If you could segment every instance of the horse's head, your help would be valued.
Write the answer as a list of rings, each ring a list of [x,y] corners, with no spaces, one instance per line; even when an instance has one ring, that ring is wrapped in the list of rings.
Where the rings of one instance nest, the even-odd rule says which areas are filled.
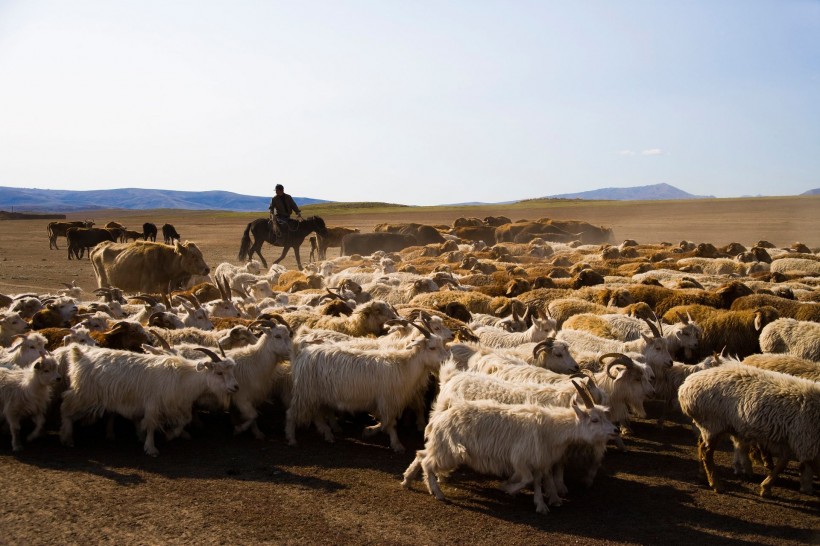
[[[321,217],[317,216],[313,216],[312,219],[314,223],[314,231],[325,238],[328,235],[326,226],[324,221]]]

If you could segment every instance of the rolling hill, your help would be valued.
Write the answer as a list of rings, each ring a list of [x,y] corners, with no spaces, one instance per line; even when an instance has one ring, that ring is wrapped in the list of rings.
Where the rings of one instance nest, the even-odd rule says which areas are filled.
[[[197,210],[267,211],[272,196],[252,196],[223,191],[207,191],[199,192],[128,188],[108,190],[75,191],[67,190],[52,190],[0,187],[0,209],[5,210],[49,212],[64,212],[103,209],[174,209]],[[302,205],[329,202],[323,200],[301,197],[293,197],[297,204]]]

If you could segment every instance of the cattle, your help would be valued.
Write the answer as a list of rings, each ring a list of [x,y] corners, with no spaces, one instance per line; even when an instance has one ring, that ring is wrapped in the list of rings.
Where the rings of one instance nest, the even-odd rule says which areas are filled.
[[[580,234],[576,233],[571,233],[559,227],[547,225],[543,223],[527,221],[519,222],[501,225],[495,229],[495,235],[497,242],[513,242],[526,243],[535,238],[542,238],[548,241],[559,242],[568,242],[574,240],[580,239]]]
[[[156,242],[157,232],[157,226],[153,223],[147,222],[143,224],[143,237],[145,241],[151,240],[152,242]]]
[[[171,246],[158,243],[138,241],[130,243],[103,243],[91,251],[90,257],[99,287],[116,287],[126,291],[148,293],[162,292],[190,279],[194,275],[208,275],[210,270],[197,246],[193,242],[177,243]]]
[[[129,230],[127,229],[122,231],[120,242],[128,242],[130,239],[135,241],[143,237],[143,233],[135,230]]]
[[[374,228],[374,232],[382,232],[395,233],[409,235],[415,238],[417,244],[422,245],[443,243],[445,240],[441,234],[434,227],[427,225],[415,223],[401,223],[397,224],[377,224]]]
[[[354,233],[343,236],[341,243],[341,255],[350,255],[355,254],[368,255],[379,250],[390,252],[399,251],[403,249],[417,244],[416,240],[413,236],[396,233]]]
[[[90,220],[84,221],[60,222],[50,222],[47,226],[47,232],[49,240],[49,249],[59,249],[56,242],[58,236],[66,237],[66,231],[72,227],[84,227],[89,228],[93,226],[94,222]]]
[[[332,247],[340,247],[342,238],[349,233],[359,233],[359,228],[335,227],[327,228],[327,236],[318,235],[318,259],[325,260],[327,248]]]
[[[173,225],[167,223],[162,226],[162,231],[164,239],[164,243],[167,245],[173,244],[175,240],[178,241],[180,240],[180,236]]]
[[[475,242],[482,241],[488,245],[496,245],[495,227],[489,226],[463,226],[461,227],[457,227],[451,230],[451,234],[463,239]]]
[[[68,259],[71,260],[73,254],[78,260],[81,259],[86,249],[90,250],[93,247],[102,242],[109,241],[115,242],[117,239],[116,230],[101,228],[94,228],[72,227],[67,230],[66,235],[68,247]]]
[[[543,218],[536,221],[545,225],[560,229],[566,232],[580,235],[580,239],[583,244],[593,244],[614,243],[614,234],[612,229],[601,226],[596,226],[584,221],[576,220],[562,220]]]
[[[104,228],[110,231],[114,236],[114,240],[120,242],[125,242],[124,237],[124,232],[126,231],[126,227],[119,223],[114,221],[110,221],[104,225]]]

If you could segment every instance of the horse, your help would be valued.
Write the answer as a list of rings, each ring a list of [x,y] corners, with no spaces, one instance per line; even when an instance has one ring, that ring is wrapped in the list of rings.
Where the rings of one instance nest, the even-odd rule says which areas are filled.
[[[269,218],[259,218],[254,220],[247,225],[242,238],[238,258],[240,260],[251,260],[254,253],[258,255],[263,266],[267,268],[267,263],[261,252],[262,243],[267,242],[275,246],[283,246],[282,254],[274,263],[279,263],[285,256],[289,248],[293,248],[298,269],[302,269],[299,250],[301,244],[309,233],[314,232],[324,237],[328,232],[323,219],[317,216],[311,216],[293,225],[294,221],[289,220],[287,224],[280,226],[284,241],[280,240],[274,241],[275,235]],[[252,246],[250,236],[252,232],[254,240]]]

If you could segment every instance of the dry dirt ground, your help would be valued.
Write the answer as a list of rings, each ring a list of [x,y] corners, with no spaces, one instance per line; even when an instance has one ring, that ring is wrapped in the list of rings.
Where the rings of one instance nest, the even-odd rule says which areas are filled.
[[[497,480],[458,470],[443,488],[448,502],[437,502],[418,481],[409,492],[399,486],[400,477],[424,439],[409,423],[399,429],[408,453],[394,454],[383,436],[361,440],[362,419],[343,422],[344,435],[330,446],[309,429],[298,431],[299,447],[288,447],[283,440],[283,407],[265,406],[260,422],[268,440],[232,436],[227,415],[204,415],[204,427],[193,431],[191,440],[159,441],[160,457],[145,457],[129,423],[118,423],[116,443],[106,441],[100,425],[78,428],[75,449],[62,448],[54,429],[18,454],[12,454],[8,434],[0,434],[0,544],[282,544],[614,544],[820,544],[820,500],[798,492],[797,469],[793,462],[777,483],[771,500],[757,497],[757,484],[733,478],[728,444],[717,456],[718,470],[727,481],[727,492],[719,496],[705,488],[696,464],[694,436],[686,426],[676,422],[659,431],[652,421],[638,421],[626,442],[628,453],[610,451],[591,490],[570,481],[569,501],[546,516],[535,514],[530,491],[511,498],[499,490]],[[381,221],[451,222],[456,217],[507,214],[515,218],[557,217],[579,219],[614,227],[617,239],[633,238],[643,243],[686,239],[724,244],[737,240],[747,246],[763,238],[783,247],[795,241],[820,247],[820,198],[762,199],[598,205],[556,210],[487,208],[442,212],[411,209],[402,214],[326,217],[328,224],[353,226],[368,230]],[[49,292],[74,279],[87,291],[95,287],[90,263],[66,260],[64,239],[60,239],[60,251],[48,250],[44,221],[0,221],[0,293]],[[98,225],[114,219],[136,229],[145,221],[174,223],[183,237],[198,242],[210,264],[235,260],[243,228],[256,215],[226,217],[208,212],[94,212]],[[264,253],[270,261],[272,249],[266,245]]]

